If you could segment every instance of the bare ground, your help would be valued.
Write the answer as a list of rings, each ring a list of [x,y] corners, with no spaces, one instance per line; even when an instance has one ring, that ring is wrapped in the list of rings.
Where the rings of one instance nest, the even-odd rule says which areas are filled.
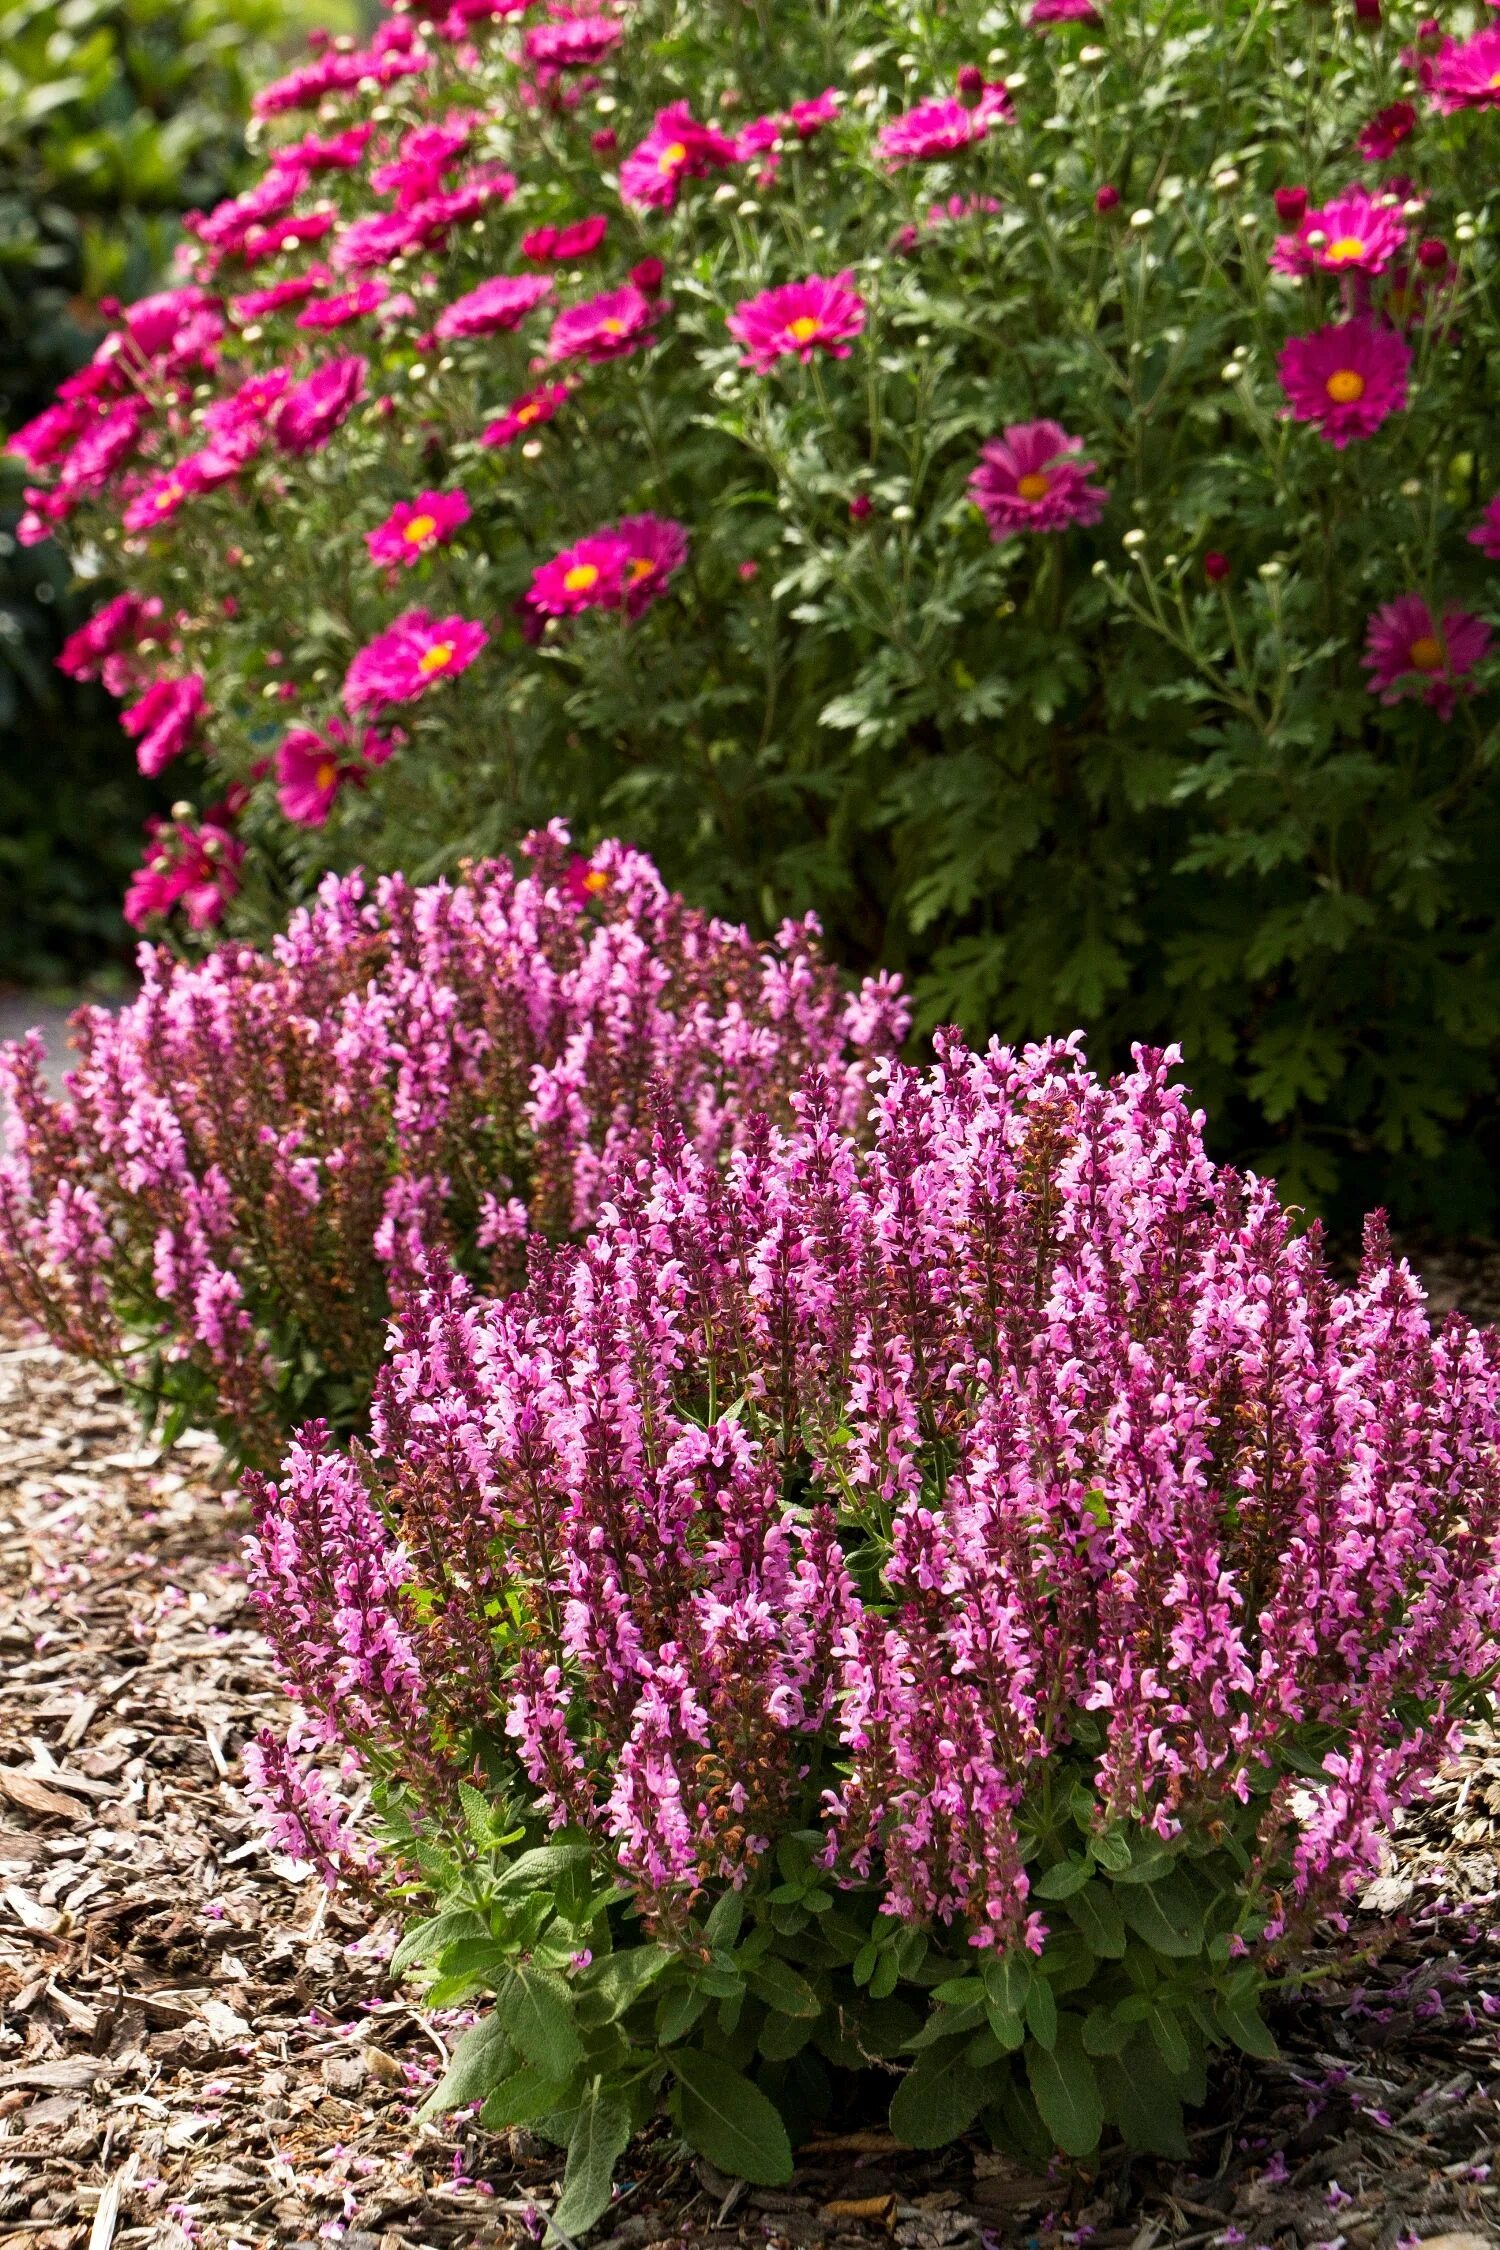
[[[240,1791],[240,1746],[279,1701],[245,1599],[237,1559],[243,1519],[211,1489],[212,1447],[189,1440],[164,1457],[142,1443],[121,1395],[48,1349],[0,1333],[0,2250],[344,2243],[345,2250],[447,2250],[536,2239],[556,2182],[553,2153],[530,2137],[411,2124],[456,2019],[428,2020],[384,1973],[394,1935],[267,1852]],[[600,2250],[827,2244],[827,2250],[964,2250],[1265,2245],[1278,2250],[1385,2250],[1420,2241],[1449,2250],[1500,2250],[1500,2133],[1500,1737],[1485,1732],[1395,1842],[1391,1863],[1320,1982],[1276,2018],[1286,2060],[1223,2071],[1184,2165],[1116,2161],[1039,2180],[965,2145],[930,2160],[899,2152],[880,2131],[812,2142],[788,2192],[747,2191],[680,2157],[664,2133],[632,2150]],[[1459,1263],[1433,1275],[1436,1297],[1479,1298],[1483,1276]]]

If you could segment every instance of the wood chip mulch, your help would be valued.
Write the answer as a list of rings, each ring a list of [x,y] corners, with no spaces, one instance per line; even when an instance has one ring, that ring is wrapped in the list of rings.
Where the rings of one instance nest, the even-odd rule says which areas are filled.
[[[42,1346],[0,1330],[0,2250],[243,2250],[340,2242],[346,2250],[449,2250],[538,2241],[557,2181],[554,2154],[531,2136],[411,2123],[462,2017],[430,2020],[385,1973],[395,1935],[267,1851],[240,1790],[240,1745],[280,1705],[238,1569],[244,1515],[213,1490],[213,1446],[191,1437],[164,1456],[142,1440],[121,1393]],[[900,2151],[877,2129],[815,2138],[785,2193],[746,2189],[685,2158],[663,2129],[631,2151],[598,2250],[772,2250],[818,2244],[829,2250],[1042,2250],[1264,2245],[1270,2250],[1500,2250],[1500,1735],[1482,1731],[1426,1809],[1409,1820],[1340,1949],[1330,1940],[1321,1980],[1275,2017],[1286,2060],[1221,2070],[1186,2164],[1116,2160],[1039,2179],[965,2144],[931,2159]]]

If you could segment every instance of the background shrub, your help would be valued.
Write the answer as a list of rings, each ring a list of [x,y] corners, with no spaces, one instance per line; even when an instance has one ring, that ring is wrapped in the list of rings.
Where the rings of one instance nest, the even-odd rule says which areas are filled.
[[[1108,2126],[1140,2147],[1183,2154],[1181,2105],[1202,2100],[1213,2049],[1275,2052],[1257,2000],[1304,1930],[1376,1865],[1379,1837],[1493,1682],[1500,1614],[1500,1341],[1455,1319],[1433,1333],[1416,1283],[1372,1230],[1358,1283],[1335,1290],[1315,1234],[1296,1235],[1267,1184],[1212,1169],[1167,1055],[1104,1085],[1070,1044],[978,1055],[947,1039],[934,1069],[889,1075],[866,1152],[841,1128],[842,1086],[810,1079],[795,1132],[751,1131],[721,1177],[669,1126],[653,1160],[620,1170],[589,1243],[542,1260],[527,1291],[486,1306],[460,1286],[408,1305],[373,1414],[378,1470],[305,1430],[277,1486],[257,1485],[251,1581],[298,1710],[292,1746],[263,1737],[257,1779],[287,1847],[324,1869],[434,1900],[399,1958],[432,1963],[444,2002],[490,1991],[495,2005],[459,2047],[437,2106],[486,2097],[485,2124],[528,2123],[570,2149],[559,2227],[572,2234],[606,2207],[612,2161],[661,2096],[689,2142],[725,2169],[772,2181],[791,2172],[789,2127],[830,2112],[848,2071],[895,2070],[890,2126],[907,2145],[934,2146],[978,2124],[1018,2156],[1089,2155]],[[319,1771],[340,1758],[374,1789],[387,1853],[371,1859]]]
[[[1500,480],[1487,404],[1493,255],[1488,15],[1459,6],[1432,35],[1413,6],[1201,5],[1010,6],[691,9],[663,0],[573,23],[492,18],[462,0],[444,17],[394,16],[362,53],[335,44],[259,99],[272,154],[260,188],[203,224],[195,294],[153,314],[114,358],[113,429],[133,450],[101,492],[78,455],[38,468],[37,532],[59,513],[164,605],[169,627],[117,670],[132,704],[162,671],[203,691],[162,733],[155,702],[133,724],[152,770],[194,744],[240,805],[239,926],[266,929],[326,863],[438,867],[557,812],[639,838],[688,893],[764,927],[814,904],[842,958],[907,972],[924,1019],[1019,1035],[1084,1021],[1109,1055],[1139,1033],[1181,1036],[1224,1139],[1275,1169],[1291,1191],[1471,1220],[1487,1212],[1498,1032],[1489,500]],[[372,773],[354,752],[322,804],[288,815],[279,769],[286,727],[347,725],[351,705],[398,713],[409,746]],[[132,421],[141,372],[162,410]]]
[[[165,271],[180,211],[222,196],[244,173],[242,129],[252,82],[272,65],[269,39],[289,17],[278,0],[9,0],[0,16],[0,433],[7,434],[43,410],[56,385],[82,367],[108,331],[105,301],[142,295]],[[142,823],[153,807],[165,812],[171,792],[147,787],[124,757],[110,705],[99,689],[58,676],[52,660],[88,608],[57,548],[17,549],[22,480],[17,462],[0,468],[0,735],[11,748],[0,762],[0,980],[46,983],[75,977],[121,949],[120,896],[139,853]]]
[[[764,947],[670,895],[641,854],[608,844],[586,862],[558,829],[530,840],[531,870],[518,877],[506,862],[472,868],[458,887],[331,880],[268,954],[230,943],[196,968],[143,948],[143,993],[118,1016],[86,1009],[73,1020],[79,1059],[59,1100],[45,1088],[40,1039],[0,1051],[0,1094],[11,1104],[9,1157],[0,1167],[0,1296],[74,1350],[111,1368],[181,1428],[189,1419],[216,1427],[232,1456],[275,1460],[286,1432],[311,1411],[349,1428],[365,1411],[391,1304],[438,1253],[500,1287],[523,1278],[531,1236],[567,1235],[593,1218],[603,1166],[637,1146],[656,1112],[673,1114],[707,1156],[734,1147],[759,1110],[779,1111],[810,1064],[838,1072],[849,1119],[859,1114],[869,1066],[905,1033],[905,1006],[889,978],[847,996],[820,957],[814,929],[789,924]]]

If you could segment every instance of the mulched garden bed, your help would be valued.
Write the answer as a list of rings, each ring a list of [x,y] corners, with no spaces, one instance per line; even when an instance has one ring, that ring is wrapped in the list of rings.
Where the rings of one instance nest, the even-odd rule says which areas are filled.
[[[428,2022],[384,1972],[395,1935],[267,1851],[240,1791],[239,1748],[279,1703],[238,1571],[242,1514],[212,1490],[213,1446],[190,1438],[164,1456],[142,1442],[122,1394],[52,1352],[0,1330],[0,2250],[343,2243],[346,2250],[434,2250],[537,2239],[556,2181],[554,2154],[534,2137],[411,2123],[461,2017]],[[1261,2244],[1280,2250],[1385,2250],[1417,2240],[1448,2250],[1500,2250],[1500,2132],[1500,1736],[1485,1731],[1397,1840],[1390,1863],[1315,1988],[1274,2015],[1286,2060],[1223,2070],[1186,2165],[1118,2161],[1041,2180],[967,2146],[917,2159],[872,2130],[812,2142],[788,2191],[747,2190],[679,2157],[664,2132],[636,2147],[599,2247],[901,2244],[911,2250]],[[1433,1294],[1500,1312],[1493,1266],[1448,1261]]]

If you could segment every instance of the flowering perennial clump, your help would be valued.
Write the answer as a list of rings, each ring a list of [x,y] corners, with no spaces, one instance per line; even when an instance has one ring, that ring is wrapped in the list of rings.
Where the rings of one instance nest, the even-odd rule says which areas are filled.
[[[1462,693],[1391,696],[1367,657],[1375,620],[1414,596],[1494,628],[1495,563],[1473,530],[1500,482],[1487,401],[1497,230],[1496,27],[1477,0],[1455,0],[1440,29],[1349,6],[1252,9],[1232,42],[1205,33],[1200,0],[952,0],[918,39],[891,0],[684,15],[664,1],[397,0],[364,40],[316,41],[316,52],[263,92],[263,175],[195,223],[176,282],[114,319],[96,357],[10,443],[30,483],[23,537],[63,538],[101,587],[133,603],[108,662],[130,729],[123,753],[209,809],[236,847],[213,886],[159,879],[210,814],[186,809],[154,834],[131,912],[205,921],[260,939],[329,867],[434,869],[509,847],[558,812],[654,851],[668,879],[716,910],[769,928],[814,906],[851,965],[899,962],[927,1020],[1034,1036],[1080,1018],[1122,1053],[1129,1038],[1181,1037],[1225,1130],[1295,1191],[1349,1210],[1391,1179],[1480,1218],[1499,1175],[1500,1004],[1485,973],[1497,932],[1493,641],[1462,672]],[[377,770],[352,757],[339,787],[288,785],[309,732],[355,717],[405,738]],[[624,558],[628,526],[658,526],[660,543]]]
[[[1108,2123],[1146,2147],[1174,2148],[1215,2044],[1274,2051],[1256,2001],[1268,1967],[1376,1865],[1379,1832],[1442,1758],[1500,1657],[1500,1341],[1452,1317],[1439,1331],[1374,1223],[1357,1281],[1336,1286],[1316,1231],[1298,1234],[1268,1182],[1213,1167],[1166,1053],[1101,1082],[1074,1041],[977,1054],[947,1035],[932,1069],[893,1068],[879,1083],[868,1149],[847,1132],[845,1083],[813,1072],[790,1127],[754,1126],[720,1172],[664,1113],[653,1156],[617,1168],[590,1241],[540,1259],[524,1292],[490,1304],[438,1273],[407,1305],[374,1401],[374,1465],[310,1427],[257,1498],[251,1581],[298,1710],[299,1755],[267,1737],[260,1786],[286,1844],[333,1878],[371,1863],[322,1790],[322,1763],[351,1756],[378,1794],[393,1874],[418,1847],[440,1918],[407,1949],[437,1963],[449,1995],[491,1986],[497,2012],[469,2036],[441,2101],[490,2096],[487,2124],[539,2118],[608,2095],[614,2151],[662,2087],[684,2132],[715,2160],[769,2179],[791,2167],[780,2111],[813,2099],[793,2055],[901,2065],[890,2121],[899,2139],[927,2147],[983,2120],[1006,2146],[1089,2152]],[[690,2089],[724,2085],[752,2143],[727,2156]],[[521,1997],[541,1987],[551,2028],[529,2034]]]
[[[311,1410],[347,1425],[368,1398],[390,1305],[438,1253],[496,1284],[520,1279],[531,1236],[568,1234],[592,1219],[604,1166],[640,1147],[662,1102],[709,1161],[735,1147],[762,1108],[779,1113],[808,1065],[837,1073],[845,1119],[859,1115],[869,1066],[905,1033],[904,1006],[889,978],[847,998],[819,956],[813,927],[788,924],[768,947],[683,905],[640,854],[611,843],[584,860],[557,829],[532,839],[526,873],[501,862],[471,869],[458,887],[331,879],[267,954],[229,944],[198,967],[143,948],[143,993],[117,1017],[87,1009],[74,1021],[79,1057],[61,1099],[48,1094],[35,1041],[0,1053],[10,1153],[0,1168],[0,1298],[80,1353],[122,1372],[151,1399],[213,1421],[235,1453],[274,1457],[284,1429]],[[283,758],[280,786],[318,818],[349,774],[363,780],[373,748],[332,729]],[[157,880],[181,882],[189,913],[212,874],[176,861]]]

